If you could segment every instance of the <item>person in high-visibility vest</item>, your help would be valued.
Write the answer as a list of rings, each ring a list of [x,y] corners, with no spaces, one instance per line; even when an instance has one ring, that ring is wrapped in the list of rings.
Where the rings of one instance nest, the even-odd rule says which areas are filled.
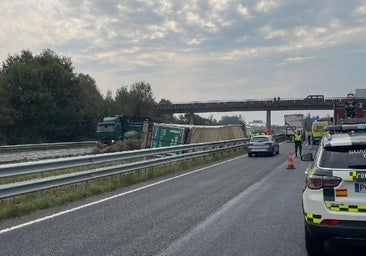
[[[294,135],[295,151],[295,157],[297,157],[297,153],[299,150],[300,157],[302,153],[302,141],[303,139],[301,134],[300,131],[296,131],[298,132]]]

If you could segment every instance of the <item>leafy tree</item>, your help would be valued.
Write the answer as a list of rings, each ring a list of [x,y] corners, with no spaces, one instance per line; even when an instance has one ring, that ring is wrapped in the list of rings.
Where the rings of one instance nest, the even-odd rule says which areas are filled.
[[[207,120],[209,121],[207,122],[213,125],[217,125],[218,123],[218,122],[214,117],[213,115],[210,115]]]
[[[225,125],[230,124],[245,124],[246,122],[244,118],[239,114],[237,117],[237,115],[231,116],[222,116],[220,121],[217,123]]]
[[[77,75],[73,73],[73,67],[70,59],[60,56],[48,49],[35,56],[28,50],[23,50],[20,55],[9,56],[2,66],[0,84],[0,95],[2,99],[0,106],[2,117],[0,125],[0,132],[3,143],[11,144],[45,142],[64,141],[74,141],[80,138],[90,138],[95,130],[95,124],[91,125],[96,119],[99,107],[102,103],[102,98],[99,93],[92,78],[81,74]]]
[[[98,121],[100,121],[103,117],[108,116],[115,115],[119,113],[117,105],[114,98],[113,99],[113,95],[112,91],[108,90],[105,96],[103,97],[101,111],[98,115]]]
[[[217,121],[211,116],[209,118],[205,118],[198,115],[194,114],[194,125],[203,125],[208,126],[213,125],[217,125]],[[185,114],[183,115],[179,115],[176,121],[176,123],[181,124],[190,124],[190,114]]]
[[[95,127],[100,115],[102,114],[103,100],[102,96],[97,88],[95,80],[88,75],[78,74],[75,81],[75,90],[78,95],[76,95],[79,102],[77,105],[79,107],[74,110],[77,127],[77,131],[82,132],[76,136],[82,139],[94,138],[95,131]]]
[[[153,116],[154,114],[153,110],[155,103],[151,87],[149,83],[141,82],[136,82],[131,86],[130,93],[129,103],[132,111],[132,115],[141,116]]]
[[[131,86],[129,91],[126,86],[119,88],[116,93],[115,103],[119,114],[124,115],[128,115],[141,116],[152,117],[156,115],[153,111],[155,103],[151,87],[149,83],[141,82],[135,82]]]
[[[115,104],[116,114],[128,116],[133,114],[132,106],[130,104],[130,93],[128,90],[127,86],[122,86],[121,88],[117,89],[115,101]]]

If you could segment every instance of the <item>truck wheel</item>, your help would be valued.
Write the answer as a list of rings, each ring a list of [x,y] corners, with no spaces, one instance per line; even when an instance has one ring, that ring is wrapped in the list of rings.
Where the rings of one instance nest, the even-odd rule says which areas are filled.
[[[317,238],[312,237],[305,225],[305,245],[307,252],[309,256],[319,256],[324,255],[324,241],[320,239],[315,239]]]

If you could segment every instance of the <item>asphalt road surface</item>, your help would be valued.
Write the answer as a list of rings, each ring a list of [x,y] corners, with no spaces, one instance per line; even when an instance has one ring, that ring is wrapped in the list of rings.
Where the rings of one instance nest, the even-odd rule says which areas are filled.
[[[0,222],[0,255],[155,255],[159,256],[174,255],[216,256],[258,255],[262,256],[289,255],[300,256],[307,255],[305,250],[301,196],[304,180],[304,170],[310,164],[294,158],[295,169],[287,169],[288,152],[293,150],[294,144],[286,143],[280,145],[280,154],[272,157],[261,156],[249,158],[245,155],[198,169],[181,172],[116,191],[63,206],[42,211],[20,218]],[[328,250],[335,255],[349,255],[366,248],[356,248],[352,246],[336,247],[330,244]],[[303,151],[314,151],[316,146],[307,146]]]

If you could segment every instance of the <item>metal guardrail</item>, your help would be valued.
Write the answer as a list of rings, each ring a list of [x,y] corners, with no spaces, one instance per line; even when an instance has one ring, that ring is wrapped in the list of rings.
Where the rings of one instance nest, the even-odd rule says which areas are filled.
[[[84,141],[82,142],[69,142],[49,143],[31,144],[11,145],[6,145],[0,146],[0,152],[7,151],[13,151],[28,150],[33,149],[31,150],[43,149],[47,149],[65,147],[89,146],[91,146],[96,145],[96,141]]]
[[[112,153],[73,157],[61,159],[44,160],[31,162],[0,165],[0,178],[5,178],[31,174],[37,174],[38,178],[24,181],[0,185],[0,199],[2,199],[27,193],[38,192],[43,190],[87,181],[108,176],[119,174],[123,174],[141,169],[169,163],[202,156],[224,151],[246,147],[249,138],[242,139],[191,144],[168,147],[128,151]],[[44,172],[53,172],[78,167],[84,167],[85,170],[71,173],[44,177]],[[288,135],[276,135],[277,141],[283,141],[288,139]],[[102,163],[105,167],[99,167]]]
[[[38,174],[39,178],[7,184],[0,185],[0,199],[6,198],[23,194],[87,181],[113,175],[126,173],[149,167],[165,164],[186,159],[188,159],[237,148],[244,147],[249,139],[238,139],[240,140],[221,141],[206,143],[191,144],[169,147],[129,151],[87,156],[72,157],[61,159],[45,160],[32,162],[0,165],[0,178],[12,177],[21,175],[32,174]],[[44,172],[53,172],[76,167],[84,167],[85,170],[71,173],[47,177],[43,177]],[[107,167],[98,167],[99,164],[104,164],[114,164]]]

